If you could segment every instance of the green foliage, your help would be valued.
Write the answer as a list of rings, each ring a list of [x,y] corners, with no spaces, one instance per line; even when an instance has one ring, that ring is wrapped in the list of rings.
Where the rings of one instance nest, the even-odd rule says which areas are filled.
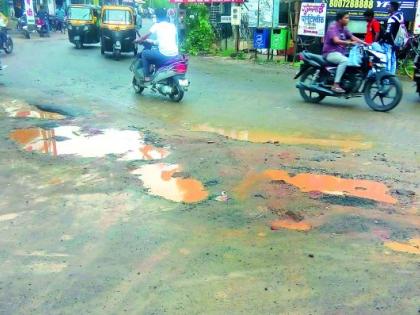
[[[215,40],[215,35],[212,27],[209,21],[209,15],[208,8],[204,5],[198,4],[196,5],[190,5],[187,7],[186,22],[187,36],[185,44],[185,48],[190,54],[194,55],[203,54],[211,52],[213,44]]]

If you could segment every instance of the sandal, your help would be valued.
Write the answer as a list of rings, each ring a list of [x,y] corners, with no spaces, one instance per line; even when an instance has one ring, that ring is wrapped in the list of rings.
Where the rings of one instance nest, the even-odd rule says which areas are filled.
[[[331,88],[332,91],[336,93],[342,94],[346,92],[345,90],[338,86],[335,86]]]

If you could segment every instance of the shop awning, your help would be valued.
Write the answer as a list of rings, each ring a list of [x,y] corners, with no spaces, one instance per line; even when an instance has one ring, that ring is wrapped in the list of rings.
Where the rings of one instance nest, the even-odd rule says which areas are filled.
[[[244,3],[244,0],[169,0],[171,4],[172,3],[179,3],[188,4],[207,3]]]

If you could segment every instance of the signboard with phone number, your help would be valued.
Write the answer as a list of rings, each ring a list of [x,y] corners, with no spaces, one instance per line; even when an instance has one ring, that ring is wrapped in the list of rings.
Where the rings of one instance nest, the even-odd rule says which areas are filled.
[[[388,16],[388,12],[387,12],[390,1],[374,0],[328,0],[328,7],[327,16],[334,17],[338,11],[348,10],[352,19],[364,19],[363,14],[367,9],[372,9],[375,13],[375,17],[378,19],[385,20]],[[400,2],[401,10],[404,14],[404,16],[406,21],[413,21],[415,17],[416,5],[416,0],[405,0]]]

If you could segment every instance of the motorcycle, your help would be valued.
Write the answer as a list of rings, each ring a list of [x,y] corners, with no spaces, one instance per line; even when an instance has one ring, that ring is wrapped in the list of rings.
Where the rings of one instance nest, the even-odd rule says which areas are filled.
[[[45,37],[43,36],[49,37],[49,33],[46,22],[45,20],[40,18],[36,18],[36,25],[37,31],[40,37]]]
[[[24,15],[18,19],[17,24],[17,30],[21,32],[24,36],[25,38],[30,39],[30,37],[29,24],[28,26],[26,15]]]
[[[13,51],[13,47],[14,47],[12,37],[8,34],[9,28],[3,27],[1,28],[0,29],[0,33],[2,33],[2,37],[0,37],[0,38],[4,38],[7,40],[0,40],[0,50],[4,50],[7,54],[11,54]]]
[[[136,93],[141,94],[145,88],[150,87],[152,91],[157,92],[165,96],[169,96],[170,99],[175,102],[179,102],[183,99],[185,90],[186,92],[190,84],[189,80],[185,76],[188,66],[188,59],[186,55],[179,56],[175,57],[164,64],[159,66],[152,65],[152,80],[149,82],[144,82],[144,77],[141,52],[132,63],[129,70],[134,74],[132,82],[133,87]],[[155,49],[152,43],[146,41],[140,44],[145,48],[142,50]]]
[[[420,56],[417,52],[414,58],[414,75],[413,79],[416,85],[416,91],[419,95],[420,97]]]
[[[305,51],[298,56],[302,62],[300,70],[295,77],[295,79],[300,78],[300,81],[296,85],[304,101],[311,103],[319,103],[327,96],[349,98],[364,96],[365,101],[369,107],[376,111],[385,112],[389,111],[396,107],[400,102],[403,94],[401,82],[395,75],[386,71],[386,55],[379,51],[375,50],[370,46],[359,46],[360,52],[362,59],[360,66],[348,66],[341,81],[341,86],[345,91],[345,93],[336,93],[332,91],[337,65],[328,63],[323,56],[310,53]]]

